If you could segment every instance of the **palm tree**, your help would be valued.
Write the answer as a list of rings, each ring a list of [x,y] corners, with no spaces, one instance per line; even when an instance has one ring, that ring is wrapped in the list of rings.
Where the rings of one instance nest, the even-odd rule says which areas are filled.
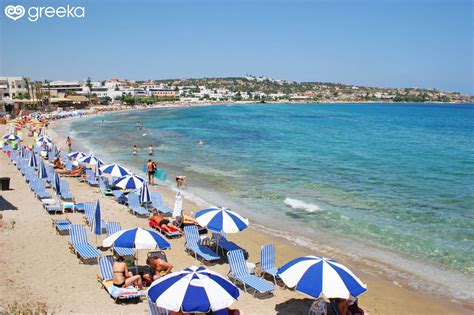
[[[86,83],[87,88],[88,86],[88,94],[89,106],[91,102],[91,97],[92,83],[90,77],[88,77]]]

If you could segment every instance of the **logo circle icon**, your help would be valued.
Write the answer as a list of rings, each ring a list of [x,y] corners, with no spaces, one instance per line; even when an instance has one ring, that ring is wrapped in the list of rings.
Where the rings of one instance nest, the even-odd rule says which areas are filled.
[[[15,21],[19,19],[24,16],[25,12],[25,10],[23,6],[21,5],[12,6],[14,5],[8,5],[5,9],[4,11],[6,16],[11,19]]]

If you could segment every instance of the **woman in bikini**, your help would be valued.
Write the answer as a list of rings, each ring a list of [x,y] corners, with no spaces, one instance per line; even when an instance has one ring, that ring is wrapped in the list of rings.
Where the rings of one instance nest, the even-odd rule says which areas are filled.
[[[142,281],[140,275],[134,275],[130,272],[129,272],[126,264],[122,256],[116,256],[116,260],[113,264],[113,285],[120,288],[125,288],[133,284],[138,286],[139,290],[143,289]]]

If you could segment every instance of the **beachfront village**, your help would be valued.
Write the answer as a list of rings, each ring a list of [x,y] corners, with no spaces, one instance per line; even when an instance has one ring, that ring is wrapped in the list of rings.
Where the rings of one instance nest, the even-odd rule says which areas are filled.
[[[446,92],[435,89],[403,88],[381,88],[319,82],[299,82],[273,79],[268,77],[247,75],[242,77],[187,79],[157,80],[138,81],[114,78],[101,81],[96,81],[89,78],[82,80],[35,81],[25,76],[19,77],[0,77],[0,103],[6,106],[6,112],[12,106],[28,109],[50,111],[60,108],[70,108],[81,109],[91,105],[128,105],[151,104],[165,102],[208,103],[217,102],[221,103],[232,102],[373,102],[434,102],[455,103],[470,102],[474,101],[474,97],[454,92]]]

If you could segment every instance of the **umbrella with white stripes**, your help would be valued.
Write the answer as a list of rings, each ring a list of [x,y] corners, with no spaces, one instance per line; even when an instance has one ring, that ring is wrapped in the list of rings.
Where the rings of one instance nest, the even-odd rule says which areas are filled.
[[[336,298],[348,299],[350,295],[356,297],[368,290],[367,286],[359,279],[345,266],[333,260],[319,256],[305,256],[292,260],[278,269],[278,275],[289,288],[294,288],[299,291],[315,298],[323,297],[327,299]]]
[[[152,301],[159,307],[172,311],[177,312],[181,311],[185,313],[207,313],[211,311],[216,311],[228,308],[231,305],[238,299],[240,293],[237,287],[231,282],[218,273],[201,266],[192,266],[181,270],[161,277],[153,282],[148,290],[148,297]]]
[[[171,247],[169,243],[159,234],[153,231],[148,230],[140,228],[133,228],[135,229],[121,230],[113,234],[106,238],[103,242],[103,247],[110,247],[110,246],[130,248],[143,249],[165,249]]]
[[[112,164],[107,164],[100,167],[99,169],[102,173],[106,174],[110,174],[111,176],[118,177],[126,176],[131,174],[131,172],[127,170],[127,169],[120,165],[115,163],[110,163]]]
[[[84,156],[80,158],[78,158],[78,160],[79,162],[91,165],[96,165],[99,163],[103,164],[103,162],[98,158],[92,154]]]
[[[115,181],[113,183],[114,186],[124,189],[134,189],[136,190],[141,189],[145,182],[145,179],[139,176],[135,175],[127,175],[119,178]]]
[[[196,220],[201,226],[205,226],[213,231],[222,231],[226,233],[236,233],[245,229],[248,227],[249,221],[241,216],[237,213],[227,208],[221,207],[212,208],[201,210],[195,214]]]
[[[145,182],[141,189],[140,196],[140,203],[143,204],[147,204],[151,202],[151,196],[149,188],[148,183]]]

